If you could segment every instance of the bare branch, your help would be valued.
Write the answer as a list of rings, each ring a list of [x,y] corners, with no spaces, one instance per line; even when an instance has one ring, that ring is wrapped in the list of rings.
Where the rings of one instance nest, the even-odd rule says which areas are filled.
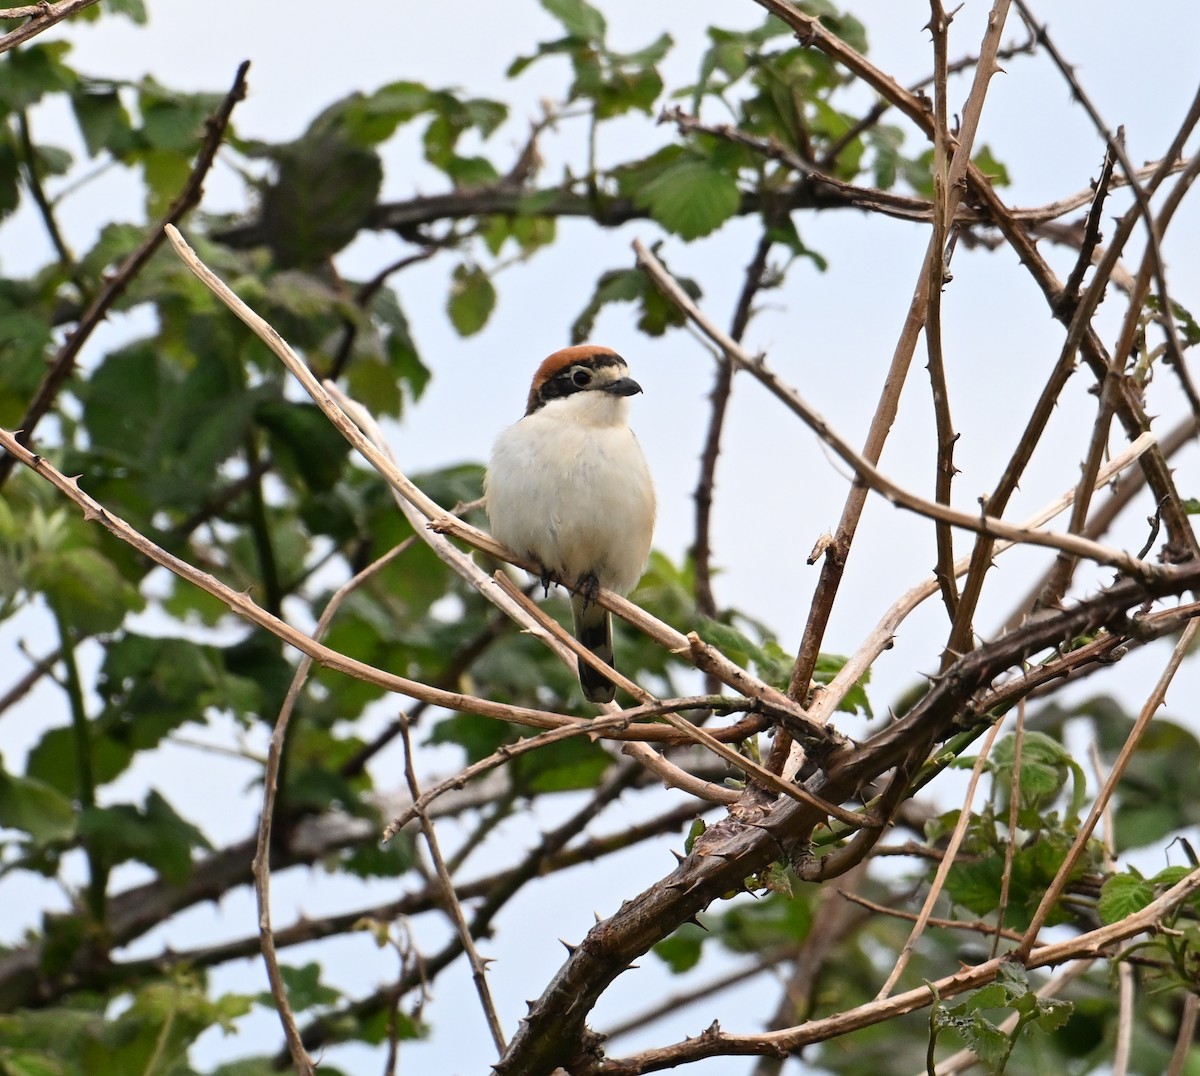
[[[760,357],[752,357],[711,322],[669,275],[655,256],[636,239],[634,245],[639,264],[649,273],[656,284],[689,318],[741,368],[748,371],[796,414],[853,469],[864,490],[873,490],[892,503],[926,517],[987,536],[1063,550],[1118,569],[1127,574],[1147,581],[1159,571],[1158,567],[1122,551],[1112,549],[1076,535],[1046,532],[1013,525],[991,515],[967,513],[917,497],[888,480],[867,457],[857,452],[793,389],[785,385]]]
[[[1053,881],[1038,905],[1016,954],[1019,959],[1029,954],[1040,932],[1080,858],[1093,832],[1152,719],[1164,701],[1166,692],[1200,628],[1200,619],[1190,621],[1181,635],[1161,676],[1147,699],[1088,815],[1078,832]]]
[[[28,22],[0,37],[0,53],[5,52],[33,38],[62,20],[92,5],[97,0],[60,0],[56,4],[48,1],[43,3],[0,9],[0,18],[29,18]]]
[[[647,1051],[630,1058],[606,1060],[582,1071],[585,1076],[638,1076],[711,1056],[768,1055],[782,1056],[810,1044],[825,1041],[926,1007],[937,998],[948,999],[993,981],[1004,960],[1011,958],[1001,956],[908,992],[784,1030],[754,1035],[729,1034],[715,1027],[673,1046]],[[1033,950],[1024,964],[1029,969],[1050,966],[1103,954],[1113,944],[1153,930],[1200,887],[1200,870],[1195,870],[1157,899],[1133,916],[1075,937]]]

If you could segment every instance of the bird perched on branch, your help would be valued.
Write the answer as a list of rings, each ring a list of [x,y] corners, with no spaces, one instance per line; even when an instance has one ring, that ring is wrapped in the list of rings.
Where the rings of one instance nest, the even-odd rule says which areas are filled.
[[[626,594],[636,585],[648,560],[655,515],[655,495],[644,455],[627,422],[629,397],[642,391],[619,354],[607,348],[587,344],[557,351],[544,360],[533,377],[524,418],[498,435],[485,478],[486,508],[494,538],[542,566],[542,583],[561,582],[571,586],[575,634],[581,644],[611,666],[614,660],[610,614],[594,601],[600,587]],[[611,702],[616,690],[608,678],[579,659],[579,676],[585,696],[592,702]]]

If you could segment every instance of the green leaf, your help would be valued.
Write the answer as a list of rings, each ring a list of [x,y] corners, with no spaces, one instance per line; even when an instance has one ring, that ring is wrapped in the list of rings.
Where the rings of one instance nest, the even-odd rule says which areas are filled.
[[[11,1050],[0,1047],[0,1076],[66,1076],[70,1071],[61,1060],[47,1053],[38,1053],[21,1050]]]
[[[11,134],[6,128],[0,125],[0,217],[5,216],[15,210],[20,201],[20,177],[21,157],[17,150]]]
[[[550,744],[515,759],[511,768],[516,782],[521,789],[532,794],[594,788],[602,776],[611,766],[613,758],[598,744],[578,737]]]
[[[1102,887],[1097,909],[1102,921],[1106,925],[1116,923],[1140,911],[1154,900],[1154,887],[1136,872],[1131,873],[1116,875],[1106,880]]]
[[[892,125],[876,124],[865,133],[864,137],[873,154],[872,164],[874,185],[880,189],[887,190],[892,188],[897,181],[901,158],[899,151],[904,139],[903,129]]]
[[[45,352],[51,341],[50,328],[45,318],[31,311],[12,310],[0,312],[0,355],[4,356],[0,364],[0,422],[11,427],[19,423],[30,398],[45,374]]]
[[[598,316],[606,305],[621,302],[637,302],[641,305],[637,325],[640,330],[651,336],[662,336],[668,327],[684,325],[686,319],[675,305],[664,298],[640,269],[622,269],[605,272],[599,279],[592,298],[570,328],[572,343],[580,343],[590,339]],[[702,289],[690,278],[676,277],[679,284],[694,300],[700,298]]]
[[[447,313],[456,331],[463,336],[470,336],[480,331],[486,324],[495,306],[496,292],[486,272],[478,266],[463,264],[454,268],[447,308]]]
[[[124,156],[133,144],[133,129],[128,112],[115,89],[89,88],[78,94],[71,94],[71,105],[89,155],[93,157],[107,149],[116,157]]]
[[[697,965],[701,957],[704,943],[711,935],[702,927],[694,923],[685,923],[664,939],[653,946],[653,951],[670,969],[675,974],[681,974],[690,970]]]
[[[97,549],[86,547],[73,547],[35,555],[31,560],[27,578],[30,586],[42,592],[60,617],[78,633],[95,634],[114,630],[120,626],[128,614],[142,610],[144,602],[136,587],[125,579],[114,563]]]
[[[561,23],[569,34],[584,41],[595,43],[603,43],[607,28],[603,15],[584,0],[541,0],[542,7]]]
[[[124,464],[147,498],[158,507],[174,506],[190,510],[205,501],[211,485],[218,482],[218,465],[242,447],[258,398],[244,387],[245,372],[228,355],[206,354],[184,373],[152,344],[137,344],[128,349],[110,354],[81,391],[93,450],[110,466]]]
[[[261,222],[266,242],[280,266],[317,267],[352,241],[366,223],[377,202],[383,177],[381,160],[375,150],[356,145],[343,132],[328,132],[301,140],[277,152],[277,179],[262,193]]]
[[[662,172],[635,192],[635,201],[648,210],[653,218],[666,229],[688,240],[708,235],[736,213],[742,199],[736,181],[725,172],[713,167],[708,161],[691,158],[682,160]]]
[[[258,424],[268,431],[276,459],[301,477],[310,490],[315,492],[329,490],[341,475],[349,452],[348,444],[316,405],[275,400],[262,402],[255,410],[255,418]]]
[[[1011,182],[1008,172],[1005,166],[995,158],[990,148],[986,144],[978,150],[973,158],[973,162],[988,179],[993,187],[1000,187],[1009,186]]]
[[[144,0],[106,0],[105,6],[114,13],[125,15],[137,25],[144,25],[149,21]]]
[[[871,670],[868,668],[844,696],[837,710],[848,713],[859,713],[869,718],[874,716],[865,687],[870,681]],[[813,674],[813,681],[820,684],[829,684],[842,669],[847,659],[840,655],[820,653]],[[779,651],[790,662],[791,656]]]
[[[143,142],[148,148],[175,154],[189,154],[203,137],[205,121],[221,102],[220,95],[179,93],[163,86],[148,76],[138,87],[138,107],[143,121],[139,133]],[[190,170],[190,161],[180,160],[184,167]]]
[[[317,962],[311,962],[301,967],[281,965],[279,969],[287,991],[289,1003],[295,1011],[301,1012],[316,1006],[330,1006],[338,1002],[342,996],[339,991],[320,982],[322,968]],[[269,1007],[274,1007],[275,1002],[269,993],[259,996],[260,1003]]]
[[[901,158],[900,163],[901,171],[905,180],[917,195],[930,200],[933,196],[933,182],[932,173],[933,149],[928,149],[914,159]]]
[[[65,40],[24,45],[6,52],[0,60],[0,102],[12,111],[25,109],[39,101],[45,94],[71,90],[76,83],[77,77],[63,62],[63,58],[71,47]]]
[[[1190,873],[1192,868],[1184,866],[1172,866],[1163,869],[1155,874],[1150,880],[1150,884],[1164,890],[1173,887]]]
[[[813,923],[811,895],[807,890],[790,897],[776,891],[752,903],[736,904],[720,917],[708,920],[706,924],[712,933],[718,935],[725,946],[735,953],[752,953],[778,946],[796,945],[807,937]]]
[[[201,978],[178,972],[172,979],[151,982],[137,989],[130,1005],[105,1023],[101,1033],[83,1044],[77,1055],[77,1062],[85,1073],[167,1073],[181,1076],[191,1070],[187,1063],[188,1051],[197,1038],[211,1027],[231,1032],[236,1018],[250,1011],[254,998],[228,994],[214,1000],[208,997]]]
[[[159,872],[164,880],[172,884],[180,884],[191,875],[193,849],[211,849],[208,841],[196,827],[182,819],[159,793],[151,790],[142,809],[126,804],[84,810],[80,819],[79,830],[88,847],[101,853],[106,862],[114,865],[130,860],[142,862]]]
[[[74,835],[76,827],[76,813],[72,802],[53,787],[41,781],[0,771],[0,826],[21,830],[30,835],[36,845],[70,840]]]
[[[402,833],[396,835],[386,846],[373,842],[355,848],[344,855],[339,861],[344,870],[359,878],[372,878],[395,879],[400,877],[413,866],[416,858],[413,842],[409,835]]]
[[[179,150],[151,148],[139,151],[137,157],[141,164],[143,178],[146,188],[146,203],[147,213],[156,216],[162,215],[186,182],[190,172],[190,166],[186,157]]]

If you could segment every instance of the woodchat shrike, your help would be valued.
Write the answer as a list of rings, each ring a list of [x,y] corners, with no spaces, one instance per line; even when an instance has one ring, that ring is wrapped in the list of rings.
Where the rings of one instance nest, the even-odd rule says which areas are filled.
[[[593,600],[600,586],[625,595],[637,584],[649,555],[656,509],[652,480],[641,448],[627,421],[630,397],[642,391],[619,354],[605,347],[586,345],[559,350],[544,360],[533,377],[524,418],[498,435],[485,477],[486,508],[494,538],[540,565],[544,584],[559,581],[573,585],[572,603],[575,633],[580,643],[611,666],[614,661],[610,614]],[[615,685],[580,659],[579,676],[587,700],[606,703],[615,697]]]

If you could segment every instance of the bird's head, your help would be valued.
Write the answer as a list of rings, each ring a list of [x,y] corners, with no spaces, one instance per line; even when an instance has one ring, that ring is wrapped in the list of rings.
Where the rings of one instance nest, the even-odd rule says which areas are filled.
[[[628,368],[624,359],[612,349],[594,345],[580,345],[556,351],[543,361],[534,375],[527,403],[526,416],[531,415],[553,401],[589,394],[588,398],[595,400],[591,393],[603,394],[601,398],[613,399],[632,396],[642,391],[641,386],[628,376]]]

